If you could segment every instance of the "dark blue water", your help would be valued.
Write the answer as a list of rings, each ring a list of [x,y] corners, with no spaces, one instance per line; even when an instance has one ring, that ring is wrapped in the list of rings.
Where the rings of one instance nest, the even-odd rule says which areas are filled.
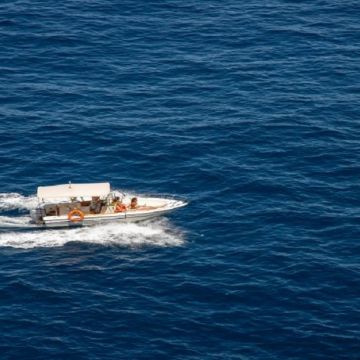
[[[356,359],[360,358],[360,217],[359,213],[360,175],[360,63],[359,2],[354,0],[270,1],[120,1],[19,1],[2,0],[0,7],[0,359]],[[163,218],[140,224],[114,224],[81,229],[45,231],[17,228],[26,224],[28,210],[35,206],[36,186],[69,182],[110,181],[114,188],[132,192],[184,196],[191,205]]]

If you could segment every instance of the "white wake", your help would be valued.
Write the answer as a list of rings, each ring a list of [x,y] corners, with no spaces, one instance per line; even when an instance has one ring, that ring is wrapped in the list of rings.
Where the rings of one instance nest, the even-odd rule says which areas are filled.
[[[181,233],[177,230],[173,229],[165,219],[143,223],[117,223],[69,229],[21,231],[11,231],[0,234],[0,246],[3,246],[26,249],[40,247],[56,247],[63,246],[70,242],[77,242],[90,243],[108,246],[124,246],[133,247],[145,245],[152,246],[178,246],[182,245],[184,241]]]
[[[30,223],[30,217],[31,216],[27,215],[25,216],[0,216],[0,229],[5,229],[14,227],[19,228],[27,228],[36,227]]]
[[[35,208],[37,204],[37,197],[35,196],[24,196],[20,194],[16,193],[0,193],[0,211],[6,211],[19,209],[20,210],[29,210]]]

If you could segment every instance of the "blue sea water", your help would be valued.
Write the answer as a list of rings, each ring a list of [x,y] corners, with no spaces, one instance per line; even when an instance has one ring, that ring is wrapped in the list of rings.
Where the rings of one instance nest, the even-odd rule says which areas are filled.
[[[285,0],[214,1],[106,0],[65,1],[1,0],[0,7],[0,359],[360,359],[360,223],[359,210],[360,140],[360,49],[359,2],[352,0],[289,1]],[[130,192],[184,196],[191,204],[164,218],[137,224],[113,224],[79,229],[35,231],[25,228],[28,211],[36,205],[36,186],[69,182],[110,181],[114,188]]]

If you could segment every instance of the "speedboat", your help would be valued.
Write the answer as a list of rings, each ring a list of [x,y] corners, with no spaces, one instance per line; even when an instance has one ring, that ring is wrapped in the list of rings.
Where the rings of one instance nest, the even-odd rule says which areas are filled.
[[[93,225],[100,223],[119,221],[140,221],[160,216],[187,205],[186,201],[171,198],[159,197],[135,196],[130,195],[117,191],[112,191],[109,183],[74,184],[70,183],[65,185],[45,186],[38,187],[37,191],[38,205],[35,209],[31,210],[30,215],[33,223],[41,227],[51,228],[56,227],[67,227]]]

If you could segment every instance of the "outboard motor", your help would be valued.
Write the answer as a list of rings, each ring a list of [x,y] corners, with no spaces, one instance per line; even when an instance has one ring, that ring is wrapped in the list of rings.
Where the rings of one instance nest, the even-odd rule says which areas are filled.
[[[43,218],[45,215],[45,210],[41,208],[37,208],[30,211],[30,215],[34,223],[38,224],[42,224],[43,222]]]

